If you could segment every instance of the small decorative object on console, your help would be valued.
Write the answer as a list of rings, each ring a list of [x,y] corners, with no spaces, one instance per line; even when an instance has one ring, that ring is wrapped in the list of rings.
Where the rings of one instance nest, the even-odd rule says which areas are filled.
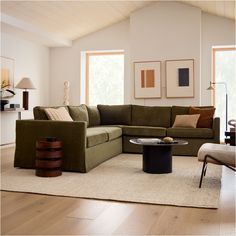
[[[20,108],[20,104],[10,104],[10,108]]]

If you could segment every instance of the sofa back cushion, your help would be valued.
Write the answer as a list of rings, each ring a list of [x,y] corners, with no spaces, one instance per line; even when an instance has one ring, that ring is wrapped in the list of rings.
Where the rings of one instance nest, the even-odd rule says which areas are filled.
[[[37,106],[33,108],[34,119],[37,120],[48,120],[48,117],[46,113],[45,114],[45,109],[48,108],[57,108],[64,107],[68,112],[68,107],[66,106],[55,106],[49,107]]]
[[[117,124],[122,125],[130,125],[131,123],[131,105],[99,105],[97,106],[100,114],[101,122],[102,125],[113,125]]]
[[[98,126],[101,124],[100,114],[98,108],[95,106],[87,106],[88,115],[89,119],[89,127]]]
[[[69,106],[69,111],[71,118],[72,116],[73,121],[85,121],[87,124],[88,127],[89,120],[88,113],[86,105],[82,104],[78,106]]]
[[[146,106],[132,105],[132,125],[139,126],[145,126],[164,127],[170,127],[171,117],[171,107],[158,106],[154,106],[150,107],[151,106]]]

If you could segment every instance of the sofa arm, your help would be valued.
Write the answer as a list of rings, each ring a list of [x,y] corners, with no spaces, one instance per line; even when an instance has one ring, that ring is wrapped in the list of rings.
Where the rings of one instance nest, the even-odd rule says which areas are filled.
[[[63,170],[85,172],[85,159],[86,137],[86,122],[81,122],[42,120],[16,120],[16,146],[14,164],[15,167],[30,168],[35,168],[36,141],[42,138],[52,136],[62,140],[63,144],[63,164],[62,166]]]
[[[220,143],[220,119],[219,117],[215,117],[213,120],[213,124],[214,138],[216,143]]]

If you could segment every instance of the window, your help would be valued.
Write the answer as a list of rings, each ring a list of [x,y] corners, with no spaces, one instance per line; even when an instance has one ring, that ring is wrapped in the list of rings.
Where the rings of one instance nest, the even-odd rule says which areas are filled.
[[[228,120],[232,119],[236,119],[236,92],[235,94],[236,88],[236,53],[235,48],[213,48],[213,81],[217,83],[222,82],[226,83],[227,87],[228,99]],[[220,117],[221,123],[220,131],[221,135],[221,140],[224,140],[224,134],[226,127],[226,89],[224,84],[215,84],[215,89],[213,95],[213,101],[216,108],[216,117]]]
[[[87,105],[108,104],[124,104],[124,52],[86,52],[86,81],[85,88],[86,86],[85,96]]]

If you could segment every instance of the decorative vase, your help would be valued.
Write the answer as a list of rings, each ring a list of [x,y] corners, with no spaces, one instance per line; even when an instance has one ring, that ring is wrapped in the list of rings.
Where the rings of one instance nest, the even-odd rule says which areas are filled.
[[[69,81],[65,81],[64,84],[64,99],[63,104],[67,106],[68,104],[69,106],[69,92],[70,82]]]

